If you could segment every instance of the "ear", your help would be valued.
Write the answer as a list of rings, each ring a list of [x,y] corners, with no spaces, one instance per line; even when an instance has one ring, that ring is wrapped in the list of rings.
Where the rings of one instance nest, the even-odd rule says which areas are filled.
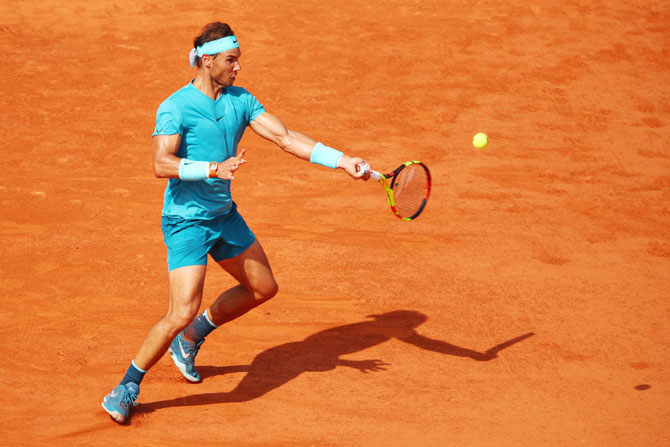
[[[208,54],[204,54],[201,56],[201,60],[203,67],[210,68],[211,68],[212,59],[210,55]]]

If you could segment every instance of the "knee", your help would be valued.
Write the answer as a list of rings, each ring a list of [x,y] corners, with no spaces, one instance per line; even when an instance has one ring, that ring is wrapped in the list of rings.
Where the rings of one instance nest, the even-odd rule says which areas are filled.
[[[275,296],[278,292],[278,285],[273,277],[269,280],[265,281],[261,284],[253,288],[253,294],[254,298],[259,304],[263,302],[267,301]]]
[[[187,307],[188,308],[174,309],[169,312],[166,317],[166,321],[171,331],[176,333],[182,330],[191,323],[191,322],[195,317],[197,312],[197,308],[193,308]]]

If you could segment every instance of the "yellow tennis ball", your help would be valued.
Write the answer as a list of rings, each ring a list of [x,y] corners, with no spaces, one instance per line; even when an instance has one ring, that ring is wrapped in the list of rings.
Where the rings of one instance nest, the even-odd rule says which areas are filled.
[[[477,133],[473,138],[473,146],[476,148],[481,149],[486,147],[488,143],[488,138],[486,134],[484,133]]]

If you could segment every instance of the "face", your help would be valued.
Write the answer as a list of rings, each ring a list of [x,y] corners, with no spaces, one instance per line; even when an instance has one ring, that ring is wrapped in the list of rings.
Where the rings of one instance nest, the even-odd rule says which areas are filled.
[[[239,48],[235,48],[230,50],[220,53],[214,57],[206,55],[203,56],[203,60],[204,66],[209,68],[209,73],[211,78],[215,83],[223,88],[225,88],[233,85],[237,75],[237,72],[242,68],[238,60],[241,56],[241,52]]]

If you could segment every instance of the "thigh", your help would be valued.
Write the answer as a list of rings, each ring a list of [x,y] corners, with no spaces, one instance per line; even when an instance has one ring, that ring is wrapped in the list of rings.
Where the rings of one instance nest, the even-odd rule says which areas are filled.
[[[169,308],[168,313],[177,318],[190,321],[194,317],[198,310],[201,302],[206,271],[206,265],[191,265],[171,270],[168,275],[169,279]]]
[[[277,286],[268,260],[265,252],[258,240],[255,240],[250,247],[234,258],[226,259],[220,261],[217,263],[230,274],[247,290],[256,292],[263,296],[272,295],[276,292]]]

